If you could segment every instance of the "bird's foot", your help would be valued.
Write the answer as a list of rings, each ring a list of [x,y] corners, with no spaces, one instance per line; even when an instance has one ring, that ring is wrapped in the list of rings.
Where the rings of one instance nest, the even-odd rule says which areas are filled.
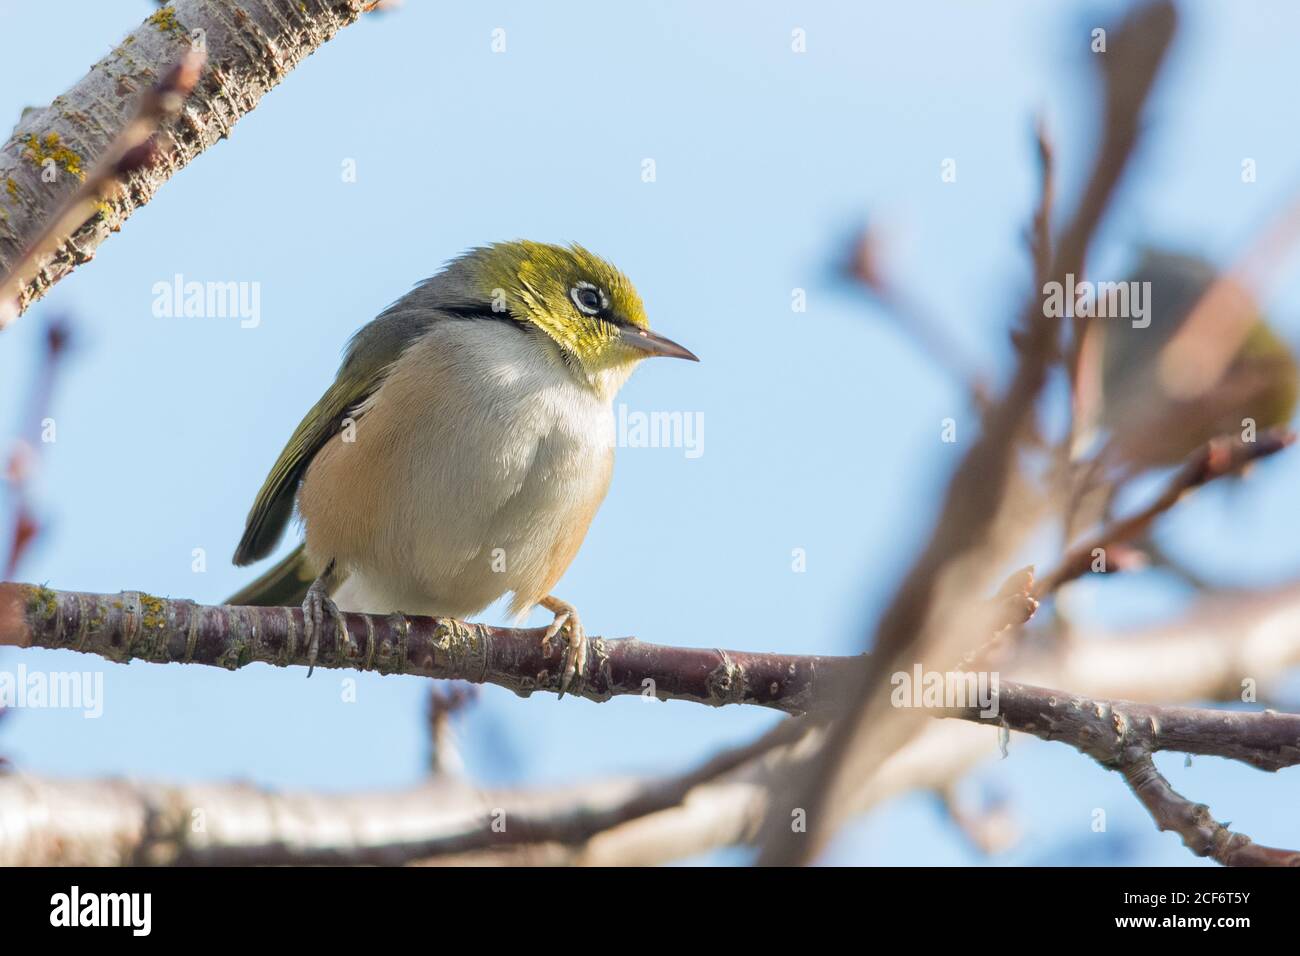
[[[330,566],[309,588],[302,605],[309,668],[307,678],[312,675],[319,651],[321,633],[327,616],[336,627],[336,635],[345,633],[345,625],[342,613],[329,595],[329,591],[333,583],[333,562]]]
[[[563,698],[575,679],[584,674],[587,660],[587,644],[585,633],[576,610],[572,605],[553,597],[547,597],[538,604],[556,615],[542,638],[544,655],[550,657],[552,640],[562,631],[566,631],[566,645],[561,664],[561,676],[558,698]]]

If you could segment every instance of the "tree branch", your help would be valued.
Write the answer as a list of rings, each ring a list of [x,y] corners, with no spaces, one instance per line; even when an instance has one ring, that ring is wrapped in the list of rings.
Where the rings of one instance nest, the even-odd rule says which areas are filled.
[[[152,165],[157,159],[157,145],[153,137],[164,120],[177,114],[197,81],[206,58],[206,53],[192,50],[185,53],[143,97],[134,117],[108,145],[95,166],[63,204],[50,217],[35,237],[0,280],[0,331],[16,316],[21,294],[44,263],[102,204],[108,203],[125,184],[132,173]],[[45,143],[30,152],[34,160],[53,144]]]
[[[1134,793],[1148,810],[1161,831],[1172,830],[1178,832],[1186,846],[1199,856],[1209,856],[1225,866],[1300,866],[1300,852],[1258,845],[1242,834],[1234,832],[1213,819],[1207,806],[1191,802],[1176,792],[1156,769],[1150,757],[1143,757],[1123,765],[1124,778]]]
[[[574,847],[625,822],[681,804],[692,790],[798,738],[803,728],[792,720],[752,743],[725,751],[686,774],[659,779],[616,779],[542,791],[479,790],[456,778],[439,777],[420,787],[388,792],[335,795],[271,791],[240,784],[175,785],[118,780],[60,781],[13,774],[0,776],[0,865],[391,865],[532,846]]]
[[[1300,715],[1272,711],[1236,711],[1153,704],[1073,695],[1062,691],[1003,681],[997,694],[998,710],[996,718],[984,717],[978,705],[939,709],[936,715],[989,724],[999,722],[1010,728],[1049,741],[1064,741],[1108,768],[1119,769],[1155,752],[1170,751],[1236,760],[1269,772],[1300,764]]]
[[[1213,440],[1194,453],[1172,477],[1160,495],[1147,506],[1133,515],[1113,522],[1070,549],[1057,567],[1039,580],[1034,592],[1036,598],[1042,599],[1070,581],[1088,572],[1096,559],[1095,552],[1117,546],[1146,534],[1159,516],[1173,507],[1189,492],[1209,482],[1240,470],[1257,460],[1270,456],[1290,446],[1296,435],[1283,427],[1261,433],[1254,442],[1223,438]]]
[[[1178,831],[1185,845],[1199,856],[1210,856],[1223,865],[1300,866],[1300,852],[1262,846],[1214,821],[1208,807],[1191,802],[1177,793],[1156,769],[1150,755],[1163,750],[1234,759],[1269,772],[1300,764],[1300,715],[1271,711],[1228,711],[1087,698],[1043,688],[1007,683],[1000,687],[998,720],[1008,727],[1050,741],[1065,741],[1106,768],[1119,771],[1161,829]],[[947,709],[941,715],[976,722],[990,722],[977,706]]]
[[[207,606],[130,591],[115,595],[59,591],[29,585],[5,584],[0,585],[0,603],[19,624],[0,634],[0,644],[77,650],[118,661],[135,660],[203,664],[234,670],[253,662],[307,666],[301,608]],[[711,705],[750,704],[796,713],[839,700],[861,659],[775,654],[665,646],[635,640],[589,637],[588,664],[569,693],[599,702],[621,695],[644,695]],[[559,648],[548,658],[541,643],[545,628],[504,628],[429,617],[345,613],[346,635],[324,640],[316,667],[407,674],[501,685],[522,696],[559,689]]]
[[[46,108],[26,112],[0,151],[0,275],[7,274],[75,191],[88,170],[100,160],[137,115],[137,102],[168,68],[200,43],[209,53],[208,67],[181,114],[160,128],[157,161],[132,173],[127,188],[104,200],[93,217],[81,224],[30,279],[25,277],[16,302],[19,313],[80,264],[92,258],[98,245],[151,197],[162,184],[204,150],[229,135],[234,124],[303,59],[366,10],[367,0],[177,0],[151,15],[75,85]]]

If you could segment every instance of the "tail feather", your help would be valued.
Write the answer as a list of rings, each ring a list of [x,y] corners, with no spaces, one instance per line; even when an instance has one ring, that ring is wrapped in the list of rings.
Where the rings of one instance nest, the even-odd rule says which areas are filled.
[[[305,553],[302,544],[262,575],[228,598],[224,604],[239,606],[284,606],[291,607],[301,605],[310,586],[318,574]]]

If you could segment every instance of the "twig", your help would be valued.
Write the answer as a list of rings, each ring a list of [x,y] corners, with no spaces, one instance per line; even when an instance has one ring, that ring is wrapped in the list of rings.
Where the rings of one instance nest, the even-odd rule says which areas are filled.
[[[1055,202],[1055,153],[1047,131],[1045,119],[1041,116],[1035,121],[1034,130],[1035,142],[1038,153],[1040,181],[1039,199],[1033,215],[1030,242],[1034,275],[1039,288],[1050,279],[1053,252],[1052,243],[1051,218]]]
[[[1064,741],[1108,768],[1117,769],[1138,757],[1166,751],[1232,759],[1269,772],[1300,764],[1300,715],[1270,711],[1236,711],[1143,703],[1083,696],[1011,681],[1001,681],[996,696],[996,717],[988,717],[979,703],[957,708],[936,708],[936,715],[989,724],[1003,723],[1009,728],[1050,741]]]
[[[855,241],[844,271],[883,308],[895,317],[897,326],[912,339],[922,352],[953,380],[967,390],[975,407],[983,413],[990,403],[989,385],[978,364],[962,351],[953,340],[924,309],[901,292],[885,275],[880,265],[877,247],[879,239],[874,229],[864,229]]]
[[[1171,830],[1178,833],[1187,847],[1199,856],[1207,856],[1226,866],[1300,866],[1300,852],[1255,844],[1249,837],[1231,830],[1214,820],[1208,807],[1191,801],[1178,794],[1158,771],[1149,757],[1142,757],[1124,765],[1122,772],[1130,788],[1147,809],[1161,831]]]
[[[36,468],[39,451],[43,446],[42,433],[68,346],[69,328],[64,320],[56,318],[49,321],[45,336],[45,351],[24,414],[24,420],[9,457],[4,477],[8,484],[10,541],[7,554],[4,558],[5,578],[14,577],[25,556],[42,530],[28,496],[28,490],[32,474]],[[0,600],[0,635],[16,626],[17,619],[4,601]],[[7,712],[0,705],[0,718]],[[7,763],[0,756],[0,768]]]
[[[1097,558],[1095,553],[1138,538],[1147,533],[1155,520],[1175,505],[1189,492],[1209,482],[1240,470],[1252,462],[1272,455],[1291,445],[1295,439],[1294,433],[1282,428],[1262,432],[1254,442],[1245,442],[1237,438],[1222,438],[1211,441],[1193,454],[1170,480],[1160,495],[1148,505],[1133,515],[1115,521],[1099,530],[1096,534],[1071,548],[1057,567],[1038,581],[1033,593],[1040,600],[1054,592],[1064,584],[1087,573]]]
[[[973,810],[965,808],[955,787],[950,784],[935,790],[935,795],[948,817],[975,850],[984,855],[993,855],[1007,850],[1017,842],[1020,834],[1005,802],[999,801],[987,807]]]
[[[968,670],[975,666],[978,661],[1000,646],[1007,635],[1019,633],[1021,627],[1029,621],[1037,611],[1040,602],[1035,595],[1034,568],[1029,566],[1012,573],[994,597],[982,609],[973,626],[983,632],[991,632],[991,637],[968,650],[958,661],[958,670]]]
[[[1074,696],[1063,692],[1007,682],[1000,687],[997,719],[1007,727],[1050,741],[1067,742],[1105,767],[1121,773],[1161,829],[1178,831],[1187,847],[1199,856],[1210,856],[1223,865],[1300,866],[1300,853],[1262,846],[1214,821],[1207,807],[1192,803],[1176,793],[1155,767],[1150,755],[1163,750],[1233,759],[1269,772],[1300,764],[1300,715],[1264,711],[1248,712],[1145,704]],[[975,722],[989,722],[977,706],[944,711],[945,715]]]
[[[428,731],[429,755],[429,773],[435,776],[458,773],[463,770],[463,764],[456,746],[451,725],[451,716],[464,710],[477,698],[477,688],[472,685],[456,682],[436,682],[429,688],[426,714]]]
[[[40,530],[27,496],[28,483],[36,465],[37,450],[41,448],[43,423],[48,415],[63,360],[66,355],[70,333],[68,324],[59,318],[49,321],[45,334],[45,350],[24,416],[24,431],[16,440],[4,475],[9,483],[9,496],[12,502],[11,541],[5,563],[4,578],[12,578]]]
[[[1242,343],[1260,318],[1257,302],[1263,298],[1267,284],[1281,269],[1287,255],[1300,237],[1300,198],[1294,198],[1234,261],[1230,268],[1217,276],[1202,293],[1180,328],[1162,351],[1159,368],[1161,381],[1178,399],[1192,400],[1218,385],[1229,366],[1238,355]]]

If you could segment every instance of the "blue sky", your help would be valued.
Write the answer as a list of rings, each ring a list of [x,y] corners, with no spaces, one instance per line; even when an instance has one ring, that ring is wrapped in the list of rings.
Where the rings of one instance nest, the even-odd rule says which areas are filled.
[[[925,532],[962,444],[940,443],[939,420],[972,421],[961,393],[873,308],[834,281],[832,266],[853,230],[869,219],[887,230],[890,267],[962,348],[997,372],[1008,368],[1004,334],[1029,281],[1022,237],[1036,187],[1030,118],[1042,110],[1057,143],[1065,201],[1072,199],[1093,137],[1087,35],[1124,6],[952,1],[899,4],[412,4],[350,27],[302,65],[222,142],[202,155],[7,334],[0,349],[0,407],[12,411],[25,394],[43,320],[65,314],[76,323],[77,349],[53,413],[59,428],[35,490],[48,529],[22,575],[70,590],[138,589],[216,603],[250,577],[227,563],[252,498],[286,437],[331,378],[348,335],[465,247],[511,237],[580,242],[620,265],[639,286],[653,325],[700,354],[703,364],[649,363],[620,396],[630,409],[699,411],[706,423],[704,454],[692,460],[679,449],[621,449],[608,502],[557,592],[581,608],[588,632],[668,643],[827,653],[854,653]],[[221,779],[334,790],[403,786],[423,771],[422,681],[362,675],[356,704],[340,702],[339,676],[253,667],[241,671],[105,664],[105,716],[95,721],[62,711],[21,711],[0,725],[0,750],[32,772]],[[1098,268],[1118,267],[1138,244],[1163,242],[1228,260],[1300,185],[1300,134],[1286,118],[1300,70],[1293,48],[1300,8],[1282,1],[1186,5],[1182,36],[1153,104],[1149,135],[1095,254]],[[772,725],[769,713],[678,704],[528,700],[488,687],[458,729],[471,769],[481,780],[535,782],[680,768]],[[1005,794],[1026,834],[1022,846],[995,862],[1200,862],[1152,826],[1118,779],[1066,748],[1024,742],[976,776],[971,791]],[[56,96],[154,9],[150,2],[0,1],[0,123]],[[1286,580],[1300,572],[1294,498],[1300,467],[1296,455],[1261,467],[1247,494],[1198,496],[1169,529],[1195,565],[1242,583]],[[1300,845],[1293,769],[1275,777],[1208,759],[1189,769],[1168,760],[1172,780],[1261,843]],[[830,855],[835,862],[979,863],[926,796],[912,796],[849,829]],[[260,283],[261,322],[154,317],[152,287],[180,272],[187,279]],[[1086,609],[1101,624],[1146,620],[1176,605],[1176,593],[1140,579],[1092,595]],[[1286,338],[1300,344],[1300,282],[1287,278],[1267,302]],[[29,668],[100,667],[99,661],[32,651]],[[1114,821],[1105,836],[1090,833],[1090,812],[1101,805]],[[1258,182],[1241,183],[1242,158],[1256,159]],[[807,312],[791,311],[792,288],[807,289]],[[792,29],[806,30],[807,53],[791,52]],[[793,548],[806,549],[807,572],[791,572]],[[943,159],[957,160],[957,182],[939,179]],[[207,571],[192,571],[193,549],[206,550]],[[505,53],[490,50],[495,28],[505,29]],[[642,182],[644,159],[655,160],[656,181]]]

